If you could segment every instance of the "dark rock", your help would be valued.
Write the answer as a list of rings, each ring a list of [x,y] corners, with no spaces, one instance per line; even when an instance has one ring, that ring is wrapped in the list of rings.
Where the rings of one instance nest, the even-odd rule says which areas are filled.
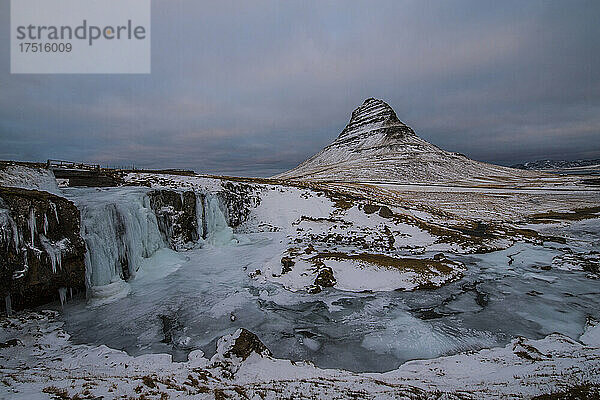
[[[227,350],[222,355],[227,358],[235,356],[244,360],[246,359],[254,352],[260,355],[271,355],[271,353],[255,334],[243,328],[242,327],[238,336]]]
[[[282,257],[281,262],[282,266],[282,270],[281,274],[284,274],[291,271],[293,266],[295,265],[295,262],[289,257]]]
[[[170,247],[177,250],[185,247],[186,244],[193,243],[198,240],[198,226],[196,212],[196,194],[191,191],[182,193],[171,190],[156,190],[148,193],[150,200],[150,205],[156,216],[161,233],[163,237]]]
[[[423,320],[429,320],[442,318],[452,314],[450,313],[445,313],[439,312],[436,308],[430,307],[432,308],[423,308],[412,310],[410,311],[412,312],[419,318]]]
[[[566,244],[567,242],[566,238],[565,237],[555,236],[540,236],[543,242],[552,242],[562,244]]]
[[[84,261],[85,245],[80,235],[80,212],[72,202],[64,198],[45,192],[14,188],[0,188],[0,224],[0,297],[10,296],[13,309],[18,310],[48,303],[59,299],[59,288],[71,288],[77,292],[85,290],[85,266]]]
[[[363,211],[367,214],[372,214],[376,212],[380,209],[380,206],[379,206],[367,204],[363,205]]]
[[[475,223],[475,225],[471,227],[457,228],[460,232],[473,237],[482,238],[488,238],[492,236],[488,231],[489,225],[480,221]]]
[[[381,206],[379,211],[379,215],[383,218],[384,218],[388,219],[393,217],[394,215],[392,211],[386,206]]]
[[[485,307],[487,306],[489,301],[489,297],[488,294],[483,292],[477,291],[475,300],[477,304],[481,307]]]
[[[599,274],[600,272],[600,258],[597,257],[593,258],[584,258],[582,263],[582,267],[584,271],[589,272],[595,274]],[[592,253],[589,254],[593,254],[593,251]]]
[[[255,271],[251,272],[248,274],[250,278],[255,278],[263,273],[261,271],[260,269],[256,269]]]
[[[307,290],[309,294],[316,294],[321,292],[322,290],[322,288],[318,285],[312,285],[308,287]]]
[[[159,315],[162,325],[162,331],[164,336],[163,343],[175,344],[174,339],[178,332],[179,332],[183,329],[183,325],[180,322],[176,316],[168,315]]]
[[[68,179],[68,185],[72,187],[113,187],[120,186],[124,184],[123,174],[116,171],[101,169],[87,170],[69,169],[53,168],[52,170],[56,179]]]
[[[445,260],[445,256],[444,253],[438,253],[434,255],[433,258],[436,261],[440,261]]]
[[[333,287],[336,283],[336,281],[334,277],[332,269],[329,267],[325,267],[320,269],[315,280],[315,285],[322,287],[322,288],[327,287]]]
[[[526,294],[530,296],[536,296],[544,294],[535,290],[532,290],[526,293]]]
[[[260,196],[257,194],[254,186],[238,182],[224,181],[222,185],[223,190],[218,193],[219,198],[226,209],[224,213],[227,221],[228,225],[235,228],[246,221],[252,209],[256,207],[260,204]]]
[[[13,347],[18,345],[22,345],[22,343],[20,340],[16,339],[11,339],[3,343],[2,341],[0,344],[0,348],[4,348]]]

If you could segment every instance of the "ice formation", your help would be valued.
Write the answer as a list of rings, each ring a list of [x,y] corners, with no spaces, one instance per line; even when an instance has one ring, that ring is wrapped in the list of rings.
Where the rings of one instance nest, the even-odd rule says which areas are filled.
[[[34,239],[35,235],[37,232],[36,220],[35,211],[33,207],[30,208],[30,213],[28,221],[31,241],[30,241],[32,249],[34,246]]]
[[[49,204],[54,213],[55,219],[57,223],[60,223],[57,210],[56,204],[51,201],[49,201]]]
[[[27,252],[23,252],[23,268],[22,270],[18,270],[14,272],[12,277],[14,281],[15,280],[23,278],[29,269],[28,259],[27,256]]]
[[[81,234],[86,244],[86,280],[91,297],[104,298],[121,297],[129,291],[127,281],[134,277],[143,265],[145,260],[153,256],[158,250],[169,248],[170,225],[160,222],[151,206],[147,190],[138,188],[109,190],[99,192],[87,190],[73,190],[68,193],[78,204],[81,211]],[[216,195],[200,193],[196,194],[198,230],[198,237],[205,238],[210,244],[225,244],[233,240],[233,230],[228,226]]]
[[[11,298],[10,293],[5,296],[5,308],[6,314],[9,318],[12,314],[12,309]]]
[[[12,240],[15,248],[18,250],[20,245],[20,237],[19,233],[18,228],[8,209],[2,207],[3,203],[1,198],[0,201],[0,237],[1,241],[4,245],[8,246],[10,241]]]
[[[208,194],[204,199],[204,209],[203,213],[206,227],[206,237],[210,244],[228,244],[233,238],[233,229],[227,225],[227,222],[223,213],[219,205],[219,201],[218,197],[212,194]]]
[[[115,193],[109,192],[99,196],[87,196],[82,199],[81,214],[81,234],[87,245],[86,270],[88,286],[104,286],[134,276],[140,264],[143,257],[149,257],[158,249],[166,246],[161,236],[156,218],[150,207],[148,197],[144,192],[136,191],[128,191],[124,193]]]
[[[67,288],[63,287],[60,287],[58,291],[59,293],[59,297],[61,305],[63,307],[66,301]]]
[[[66,247],[68,243],[68,239],[65,238],[60,241],[55,243],[48,239],[45,235],[39,234],[38,236],[42,245],[42,246],[50,259],[53,273],[56,273],[58,269],[62,268],[62,252]]]

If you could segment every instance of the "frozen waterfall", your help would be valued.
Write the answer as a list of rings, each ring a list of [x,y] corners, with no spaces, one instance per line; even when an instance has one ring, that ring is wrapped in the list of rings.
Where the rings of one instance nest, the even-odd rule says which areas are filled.
[[[202,213],[204,221],[202,225],[206,228],[205,237],[210,244],[220,245],[227,244],[233,240],[233,229],[227,225],[227,222],[224,214],[220,207],[220,201],[218,197],[212,194],[207,194],[204,198],[203,212]]]
[[[143,264],[144,260],[154,255],[157,250],[169,248],[168,232],[161,232],[166,228],[160,224],[151,206],[149,194],[152,190],[144,188],[119,188],[105,190],[71,189],[68,194],[71,199],[76,202],[81,212],[81,235],[85,242],[87,250],[85,258],[86,268],[86,282],[88,289],[88,296],[94,298],[112,298],[125,296],[129,290],[129,286],[126,282],[134,277]],[[233,240],[233,230],[228,225],[220,206],[220,199],[215,195],[210,193],[206,194],[196,193],[196,215],[198,239],[198,247],[206,243],[217,245],[227,244]]]

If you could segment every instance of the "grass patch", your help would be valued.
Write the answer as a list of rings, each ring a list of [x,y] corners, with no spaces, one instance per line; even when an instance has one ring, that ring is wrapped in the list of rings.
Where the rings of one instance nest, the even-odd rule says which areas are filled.
[[[533,223],[541,223],[554,220],[575,221],[580,221],[586,219],[595,218],[599,216],[598,213],[600,213],[600,206],[595,207],[576,208],[571,212],[560,212],[550,211],[550,212],[534,214],[528,217]]]
[[[600,398],[600,387],[595,385],[589,384],[583,384],[571,387],[563,391],[555,392],[541,395],[533,397],[532,400],[594,400]]]
[[[350,255],[345,253],[337,252],[324,252],[316,255],[311,258],[312,262],[325,259],[344,260],[351,260],[358,261],[373,265],[390,269],[396,269],[402,271],[412,271],[420,273],[426,273],[435,270],[443,274],[451,274],[454,270],[453,266],[458,266],[454,262],[446,260],[420,259],[410,258],[397,258],[381,254],[363,253]]]

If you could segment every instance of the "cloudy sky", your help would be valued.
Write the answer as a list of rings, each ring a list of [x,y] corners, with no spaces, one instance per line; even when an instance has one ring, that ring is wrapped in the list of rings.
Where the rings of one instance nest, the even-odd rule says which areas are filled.
[[[0,0],[0,159],[43,160],[50,158],[90,161],[112,166],[165,167],[190,168],[200,172],[266,176],[291,168],[333,140],[345,126],[352,110],[369,97],[383,98],[422,137],[443,148],[480,160],[506,164],[537,159],[600,158],[600,1],[586,1],[460,1],[322,1],[238,1],[154,0],[152,4],[152,75],[11,75],[9,55],[9,0]]]

